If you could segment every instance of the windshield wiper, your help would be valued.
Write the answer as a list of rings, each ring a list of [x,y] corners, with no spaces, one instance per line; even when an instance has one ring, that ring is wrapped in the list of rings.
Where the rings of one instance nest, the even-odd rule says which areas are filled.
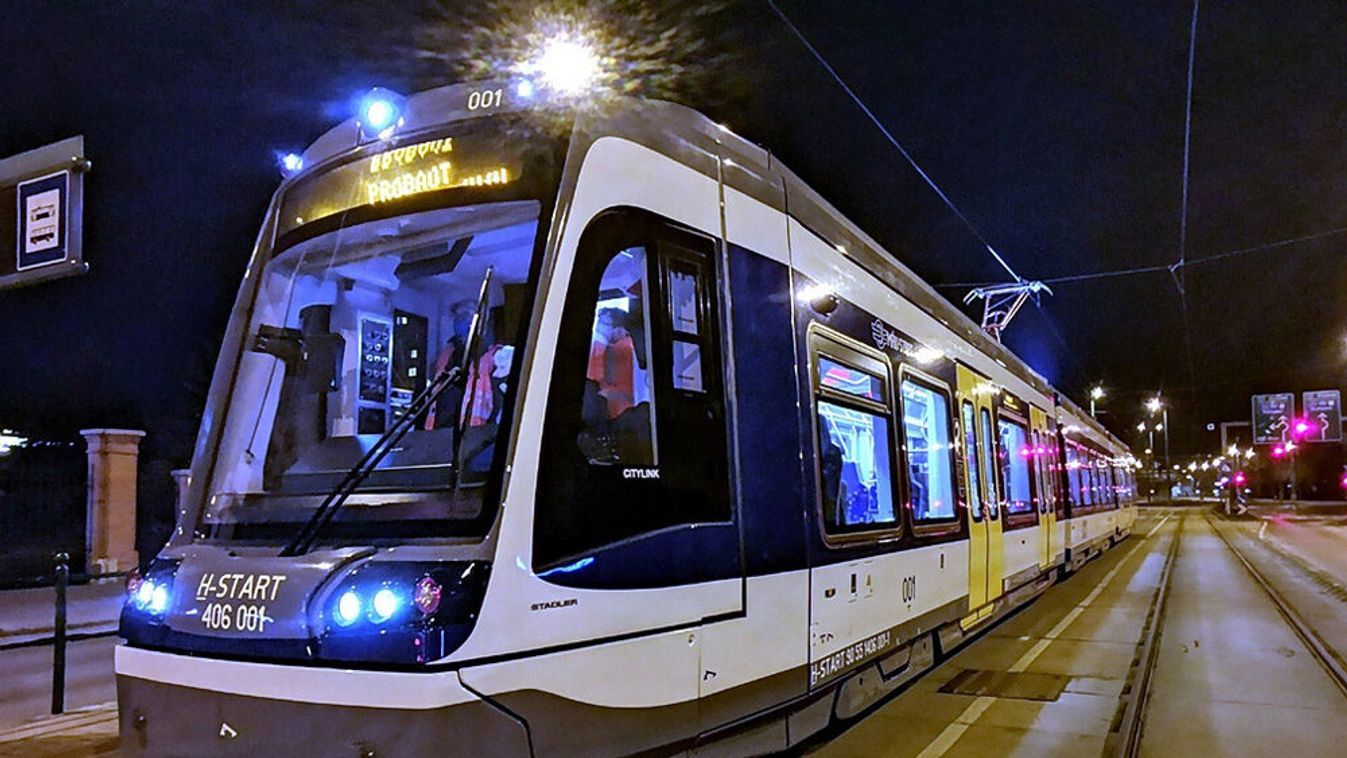
[[[348,470],[339,483],[324,499],[298,533],[278,554],[283,557],[297,556],[308,552],[316,540],[346,501],[413,427],[417,418],[428,409],[450,388],[466,380],[479,339],[494,267],[488,267],[483,277],[462,357],[458,363],[443,370],[413,398],[403,413],[375,442],[356,464]],[[452,448],[451,475],[456,484],[458,477],[460,441],[462,424],[456,426]]]

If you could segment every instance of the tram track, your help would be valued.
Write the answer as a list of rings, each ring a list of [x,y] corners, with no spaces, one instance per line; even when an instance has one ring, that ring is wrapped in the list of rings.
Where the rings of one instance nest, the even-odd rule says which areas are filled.
[[[1168,600],[1174,572],[1182,546],[1183,532],[1189,516],[1179,516],[1178,524],[1168,549],[1161,577],[1143,629],[1143,636],[1123,691],[1119,712],[1105,744],[1104,755],[1131,758],[1140,755],[1155,672],[1159,660],[1168,607]],[[1327,675],[1341,695],[1347,698],[1347,668],[1338,654],[1306,620],[1236,543],[1204,511],[1202,519],[1230,553]]]
[[[1132,757],[1139,755],[1147,702],[1150,694],[1150,686],[1158,658],[1173,570],[1180,548],[1187,515],[1180,514],[1176,516],[1177,523],[1167,551],[1159,582],[1143,627],[1142,637],[1123,688],[1118,713],[1105,743],[1104,755]],[[1174,514],[1166,514],[1166,521]]]
[[[1204,519],[1272,603],[1274,607],[1326,673],[1342,695],[1347,699],[1347,668],[1338,654],[1266,577],[1213,521],[1209,515],[1204,514]]]

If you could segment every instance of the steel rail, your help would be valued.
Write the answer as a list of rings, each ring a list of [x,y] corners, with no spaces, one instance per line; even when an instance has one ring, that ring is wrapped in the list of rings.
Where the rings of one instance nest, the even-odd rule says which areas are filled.
[[[1347,698],[1347,670],[1332,647],[1325,642],[1314,629],[1278,591],[1213,522],[1210,516],[1203,514],[1208,524],[1269,598],[1278,612],[1304,644],[1328,675],[1343,696]]]
[[[1104,755],[1131,758],[1139,755],[1146,708],[1149,699],[1152,676],[1158,660],[1162,633],[1173,569],[1176,563],[1187,515],[1180,515],[1168,549],[1158,586],[1152,600],[1135,656],[1121,695],[1122,701],[1112,729],[1105,739]]]

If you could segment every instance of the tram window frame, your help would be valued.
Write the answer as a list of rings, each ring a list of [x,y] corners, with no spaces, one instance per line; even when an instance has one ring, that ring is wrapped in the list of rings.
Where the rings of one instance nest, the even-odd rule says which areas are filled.
[[[959,512],[957,499],[958,487],[955,450],[953,445],[949,445],[946,457],[948,466],[948,482],[951,501],[951,516],[943,516],[918,518],[912,500],[913,485],[911,473],[907,435],[907,409],[901,386],[908,381],[943,399],[945,410],[944,416],[946,439],[951,440],[957,427],[953,409],[953,395],[950,384],[905,364],[899,370],[898,389],[901,437],[901,468],[904,487],[903,503],[912,521],[914,532],[922,537],[955,533],[959,528]]]
[[[1002,500],[1002,507],[1007,529],[1021,528],[1037,523],[1039,518],[1038,510],[1033,498],[1035,486],[1033,468],[1027,459],[1031,456],[1018,455],[1018,460],[1023,461],[1025,472],[1028,478],[1027,484],[1029,496],[1027,509],[1016,511],[1011,508],[1012,499],[1007,488],[1013,484],[1012,480],[1007,478],[1003,469],[1001,487],[998,495]],[[1006,450],[1001,429],[1003,424],[1018,428],[1023,432],[1023,444],[1031,446],[1030,426],[1028,420],[1002,411],[997,417],[997,451],[1005,450],[1004,457],[998,452],[998,458],[1006,462],[1004,469],[1015,467],[1016,452]]]
[[[624,206],[607,209],[590,220],[580,238],[572,271],[568,277],[542,434],[544,449],[553,450],[540,461],[533,538],[533,570],[542,573],[600,551],[670,530],[734,522],[738,512],[729,462],[730,440],[724,337],[727,326],[721,303],[720,243],[713,237],[648,211]],[[649,402],[651,461],[594,459],[580,444],[580,436],[593,430],[586,416],[590,365],[600,308],[613,294],[602,285],[614,259],[635,248],[641,248],[642,309],[645,333],[634,362],[644,353],[649,397],[635,402],[632,409]],[[671,262],[691,261],[706,273],[695,293],[701,355],[702,389],[682,389],[674,383],[671,358],[674,339],[689,339],[671,328],[669,297],[664,285]],[[622,508],[622,503],[642,501],[671,507],[643,518]],[[702,455],[665,455],[664,451],[685,449],[687,435],[698,435]],[[687,414],[689,402],[705,408],[705,414]],[[697,422],[678,423],[701,415]]]
[[[1058,470],[1058,464],[1056,438],[1056,430],[1050,427],[1044,432],[1044,460],[1043,465],[1044,475],[1047,479],[1051,499],[1046,508],[1056,515],[1060,510],[1062,495]]]
[[[814,322],[807,329],[809,357],[810,405],[813,424],[815,498],[814,509],[826,545],[835,546],[897,538],[903,533],[903,515],[900,507],[902,486],[896,442],[898,408],[893,392],[893,370],[885,354]],[[825,418],[820,412],[820,402],[855,412],[867,414],[885,423],[884,451],[887,462],[889,519],[841,525],[826,512],[824,500],[823,443],[820,432]],[[822,360],[862,373],[880,381],[879,398],[873,399],[867,394],[856,394],[823,383],[820,368]],[[877,448],[881,441],[874,440]]]
[[[999,458],[996,452],[997,433],[992,412],[984,406],[978,410],[979,429],[983,439],[982,449],[984,468],[989,473],[984,490],[984,495],[990,522],[1000,519],[1000,485]]]
[[[1031,430],[1032,447],[1031,452],[1035,485],[1033,493],[1037,498],[1034,505],[1040,515],[1045,515],[1048,509],[1048,505],[1051,501],[1050,483],[1045,471],[1045,457],[1043,440],[1045,435],[1041,429],[1035,428]]]
[[[972,402],[965,399],[960,402],[960,428],[963,440],[964,469],[967,481],[966,500],[967,508],[972,520],[980,523],[983,519],[983,506],[985,493],[983,489],[982,464],[979,453],[978,436],[977,411]]]

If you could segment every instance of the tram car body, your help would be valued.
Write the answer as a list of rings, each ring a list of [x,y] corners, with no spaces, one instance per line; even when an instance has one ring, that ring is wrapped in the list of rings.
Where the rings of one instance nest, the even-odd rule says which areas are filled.
[[[783,749],[863,709],[932,665],[936,657],[1132,531],[1133,487],[1122,444],[841,215],[768,153],[684,106],[628,98],[580,110],[563,130],[530,126],[535,101],[505,82],[444,87],[407,98],[396,129],[368,136],[354,119],[320,137],[276,193],[248,267],[222,349],[193,459],[192,482],[175,535],[129,588],[116,660],[123,751],[130,755],[282,753],[334,755],[592,755],[652,752],[763,753]],[[303,545],[294,538],[388,428],[408,417],[410,429]],[[458,365],[458,377],[425,408],[426,387]]]

